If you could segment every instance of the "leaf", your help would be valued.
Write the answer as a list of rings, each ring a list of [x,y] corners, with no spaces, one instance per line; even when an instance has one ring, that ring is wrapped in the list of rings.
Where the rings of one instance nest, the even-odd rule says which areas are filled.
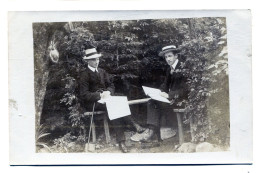
[[[227,46],[224,46],[221,52],[218,56],[220,56],[220,57],[228,53]]]
[[[37,142],[36,145],[41,146],[47,149],[51,152],[51,150],[49,146],[45,143],[39,142]]]
[[[139,27],[133,27],[133,30],[141,30],[141,28]]]
[[[221,65],[229,63],[227,61],[227,60],[220,60],[216,62],[216,65]]]
[[[217,43],[220,44],[220,45],[225,43],[225,41],[221,41]]]
[[[225,36],[220,37],[220,39],[225,39],[226,40],[227,38],[227,34],[223,35]]]
[[[40,136],[36,139],[39,139],[52,133],[46,133],[39,135]]]
[[[223,33],[226,31],[226,30],[227,29],[223,27],[220,29],[222,34]]]

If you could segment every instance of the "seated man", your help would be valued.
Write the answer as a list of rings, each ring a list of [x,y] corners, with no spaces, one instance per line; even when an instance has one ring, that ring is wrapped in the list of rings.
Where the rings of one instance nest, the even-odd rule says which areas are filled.
[[[80,97],[82,105],[84,105],[88,111],[92,111],[95,102],[95,111],[106,111],[106,107],[105,104],[101,104],[96,101],[114,94],[115,87],[111,81],[110,81],[108,73],[104,70],[98,67],[99,63],[99,59],[102,55],[97,53],[96,48],[93,48],[85,50],[85,55],[82,59],[88,64],[86,68],[82,69],[79,76]],[[128,149],[125,144],[124,127],[125,122],[126,118],[130,119],[132,124],[139,132],[145,130],[137,124],[129,117],[125,117],[125,119],[123,118],[116,119],[110,122],[114,128],[116,135],[116,139],[122,152],[127,153]]]
[[[184,105],[177,104],[180,102],[188,98],[187,91],[186,79],[180,71],[181,67],[181,63],[178,57],[178,53],[181,51],[173,45],[162,47],[162,51],[158,55],[164,57],[166,61],[169,66],[169,68],[166,73],[166,77],[164,82],[160,88],[161,92],[161,96],[162,96],[170,100],[170,104],[157,101],[151,99],[147,104],[147,123],[148,127],[143,133],[139,134],[137,133],[131,137],[131,140],[136,141],[147,141],[151,139],[154,134],[158,134],[157,135],[158,140],[161,140],[160,133],[160,117],[170,111],[172,112],[174,108],[179,107]]]

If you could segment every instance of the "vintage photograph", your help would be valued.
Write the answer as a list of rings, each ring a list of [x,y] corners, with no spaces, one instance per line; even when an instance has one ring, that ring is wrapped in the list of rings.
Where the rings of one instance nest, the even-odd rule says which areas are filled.
[[[34,72],[35,114],[35,139],[36,153],[182,153],[217,152],[230,151],[230,119],[229,84],[228,51],[226,17],[199,17],[197,18],[180,18],[98,21],[38,22],[32,23],[33,41]]]

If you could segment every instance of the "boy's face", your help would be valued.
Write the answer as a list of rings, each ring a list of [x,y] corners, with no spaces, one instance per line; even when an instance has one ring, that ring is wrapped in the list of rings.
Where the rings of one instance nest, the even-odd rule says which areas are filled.
[[[174,52],[168,52],[164,54],[164,57],[165,59],[168,64],[168,65],[172,66],[177,59],[178,55],[173,53]]]

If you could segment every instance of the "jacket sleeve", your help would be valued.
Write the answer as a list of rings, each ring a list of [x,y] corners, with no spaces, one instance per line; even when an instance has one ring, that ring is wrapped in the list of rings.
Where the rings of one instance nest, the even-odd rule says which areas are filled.
[[[104,76],[107,89],[106,87],[106,89],[111,92],[111,95],[114,95],[115,89],[115,87],[113,83],[110,78],[110,75],[104,71]]]
[[[169,81],[170,79],[169,70],[167,70],[166,77],[164,80],[164,81],[161,85],[159,89],[163,92],[164,92],[168,93],[169,89]]]
[[[176,86],[174,90],[169,92],[168,95],[169,93],[169,100],[174,99],[180,100],[188,98],[187,97],[187,92],[188,94],[187,89],[188,91],[187,83],[186,85],[187,79],[182,75],[176,79],[174,79],[178,81],[176,81],[178,85],[179,86]]]
[[[87,73],[88,72],[82,72],[80,75],[80,96],[81,100],[83,100],[85,102],[95,102],[99,100],[100,100],[101,96],[100,98],[100,92],[90,92],[89,89],[89,77]]]

